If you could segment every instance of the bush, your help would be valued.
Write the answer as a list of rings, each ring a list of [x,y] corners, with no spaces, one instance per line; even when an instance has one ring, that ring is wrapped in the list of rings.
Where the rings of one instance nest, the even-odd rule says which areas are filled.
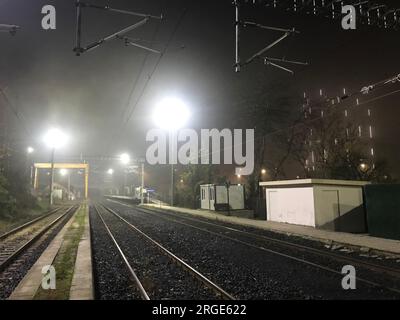
[[[8,190],[8,183],[6,179],[1,175],[0,176],[0,218],[9,218],[13,217],[16,213],[16,199],[11,196]]]

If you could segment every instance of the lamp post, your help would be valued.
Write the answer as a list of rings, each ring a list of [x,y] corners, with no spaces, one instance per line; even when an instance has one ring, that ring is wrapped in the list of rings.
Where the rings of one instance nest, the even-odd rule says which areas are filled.
[[[29,171],[30,177],[29,176],[30,181],[30,185],[32,188],[33,184],[33,167],[31,158],[31,154],[35,153],[33,152],[35,151],[33,147],[29,146],[26,150],[26,158],[27,162],[26,166],[26,170]],[[28,175],[28,172],[26,172],[26,175]]]
[[[112,177],[114,173],[114,169],[110,168],[109,168],[106,173],[107,173],[107,174],[110,178],[110,180],[106,179],[105,182],[109,182],[109,187],[108,191],[110,195],[113,195],[114,194],[114,190],[113,181]]]
[[[51,176],[50,180],[49,197],[49,201],[50,205],[53,205],[53,195],[54,173],[54,162],[56,149],[63,147],[66,143],[68,139],[66,135],[60,130],[55,128],[49,130],[46,134],[44,138],[44,141],[49,148],[51,148]]]
[[[170,153],[175,158],[169,159],[171,167],[171,175],[170,180],[171,184],[170,188],[171,188],[170,192],[171,198],[170,205],[173,206],[174,204],[174,163],[176,160],[175,153],[176,155],[175,144],[177,133],[177,131],[181,128],[185,126],[190,116],[189,110],[186,104],[181,100],[175,97],[168,97],[160,101],[160,102],[156,107],[153,113],[153,119],[156,125],[160,128],[169,131],[170,147]]]
[[[141,196],[140,202],[141,200],[141,205],[145,204],[144,203],[144,197],[143,193],[144,189],[144,163],[145,163],[144,159],[140,159],[141,167],[141,187],[140,198]]]
[[[130,163],[131,159],[129,154],[127,153],[122,153],[119,158],[121,163],[125,166],[124,169],[124,180],[123,189],[123,193],[125,196],[125,192],[127,181],[127,168],[126,168],[129,163]]]

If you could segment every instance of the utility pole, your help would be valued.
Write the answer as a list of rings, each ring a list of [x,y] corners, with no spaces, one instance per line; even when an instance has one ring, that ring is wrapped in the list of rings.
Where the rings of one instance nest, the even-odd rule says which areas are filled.
[[[125,167],[124,172],[124,176],[123,191],[123,196],[128,196],[127,191],[126,193],[127,183],[127,170]]]
[[[144,197],[143,193],[144,189],[144,162],[142,162],[141,165],[141,205],[145,204],[144,203]]]
[[[68,172],[68,197],[67,197],[69,202],[69,200],[71,200],[70,196],[71,190],[71,179],[70,172]]]
[[[51,207],[53,204],[53,193],[54,175],[54,164],[55,152],[55,148],[52,148],[51,159],[51,172],[50,185],[49,196],[50,196],[49,203]]]
[[[240,15],[239,4],[239,0],[235,0],[234,2],[235,10],[235,72],[240,72],[241,68],[240,53],[240,22]]]
[[[171,202],[170,204],[172,208],[174,205],[174,165],[175,164],[171,163]]]
[[[228,212],[228,216],[230,216],[231,215],[230,210],[230,200],[229,193],[230,185],[231,185],[230,181],[227,181],[226,184],[227,196]]]

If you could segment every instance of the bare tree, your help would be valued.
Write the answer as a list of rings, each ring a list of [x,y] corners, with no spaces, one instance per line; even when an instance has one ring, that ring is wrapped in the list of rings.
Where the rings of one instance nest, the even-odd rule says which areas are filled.
[[[267,169],[275,177],[280,169],[276,166],[276,160],[279,154],[283,152],[281,139],[286,139],[281,135],[275,137],[271,145],[267,143],[268,136],[273,133],[289,127],[293,122],[294,117],[297,116],[297,111],[300,105],[300,99],[295,99],[296,95],[292,94],[291,86],[285,82],[271,81],[264,78],[260,80],[257,87],[251,90],[244,98],[235,113],[240,115],[237,125],[245,126],[247,128],[254,128],[255,132],[255,157],[254,170],[253,174],[249,176],[247,182],[248,188],[247,193],[249,198],[256,198],[259,194],[259,182],[261,179],[261,169]]]
[[[302,170],[304,178],[347,179],[377,181],[387,180],[389,176],[385,162],[372,159],[368,154],[369,150],[366,143],[365,139],[361,138],[359,134],[358,129],[354,124],[344,118],[340,110],[334,108],[327,113],[322,117],[312,118],[303,116],[302,121],[294,124],[291,130],[287,133],[286,148],[291,156],[285,156],[284,161],[292,160],[298,163]]]

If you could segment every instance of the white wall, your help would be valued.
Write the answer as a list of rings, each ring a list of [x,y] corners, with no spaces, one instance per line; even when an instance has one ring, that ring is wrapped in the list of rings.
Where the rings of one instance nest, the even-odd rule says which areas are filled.
[[[328,186],[319,185],[314,186],[315,192],[315,197],[316,225],[318,227],[322,227],[325,229],[333,230],[342,229],[348,227],[358,229],[357,224],[359,227],[364,224],[362,213],[363,198],[362,189],[361,187],[341,186]],[[360,208],[360,214],[351,213],[356,210]],[[345,218],[346,214],[353,215],[350,219]],[[343,221],[341,227],[340,225],[339,218]],[[335,221],[338,223],[333,223]]]
[[[216,186],[216,203],[219,204],[223,204],[228,202],[227,191],[227,190],[226,186]]]
[[[363,200],[362,185],[355,181],[353,186],[348,181],[346,186],[339,181],[336,186],[334,181],[329,181],[326,183],[307,181],[296,185],[296,181],[274,186],[267,186],[266,195],[267,220],[271,221],[316,227],[328,230],[359,233],[366,232],[365,212],[363,206]]]
[[[231,207],[232,210],[243,210],[244,208],[244,186],[242,185],[231,185],[229,189],[229,203]]]
[[[209,210],[210,209],[209,192],[209,186],[207,185],[205,186],[201,186],[200,189],[201,208],[201,209],[205,209]]]
[[[309,226],[315,226],[314,209],[314,202],[313,187],[307,187],[305,188],[286,188],[266,189],[266,196],[267,220],[286,223]]]

